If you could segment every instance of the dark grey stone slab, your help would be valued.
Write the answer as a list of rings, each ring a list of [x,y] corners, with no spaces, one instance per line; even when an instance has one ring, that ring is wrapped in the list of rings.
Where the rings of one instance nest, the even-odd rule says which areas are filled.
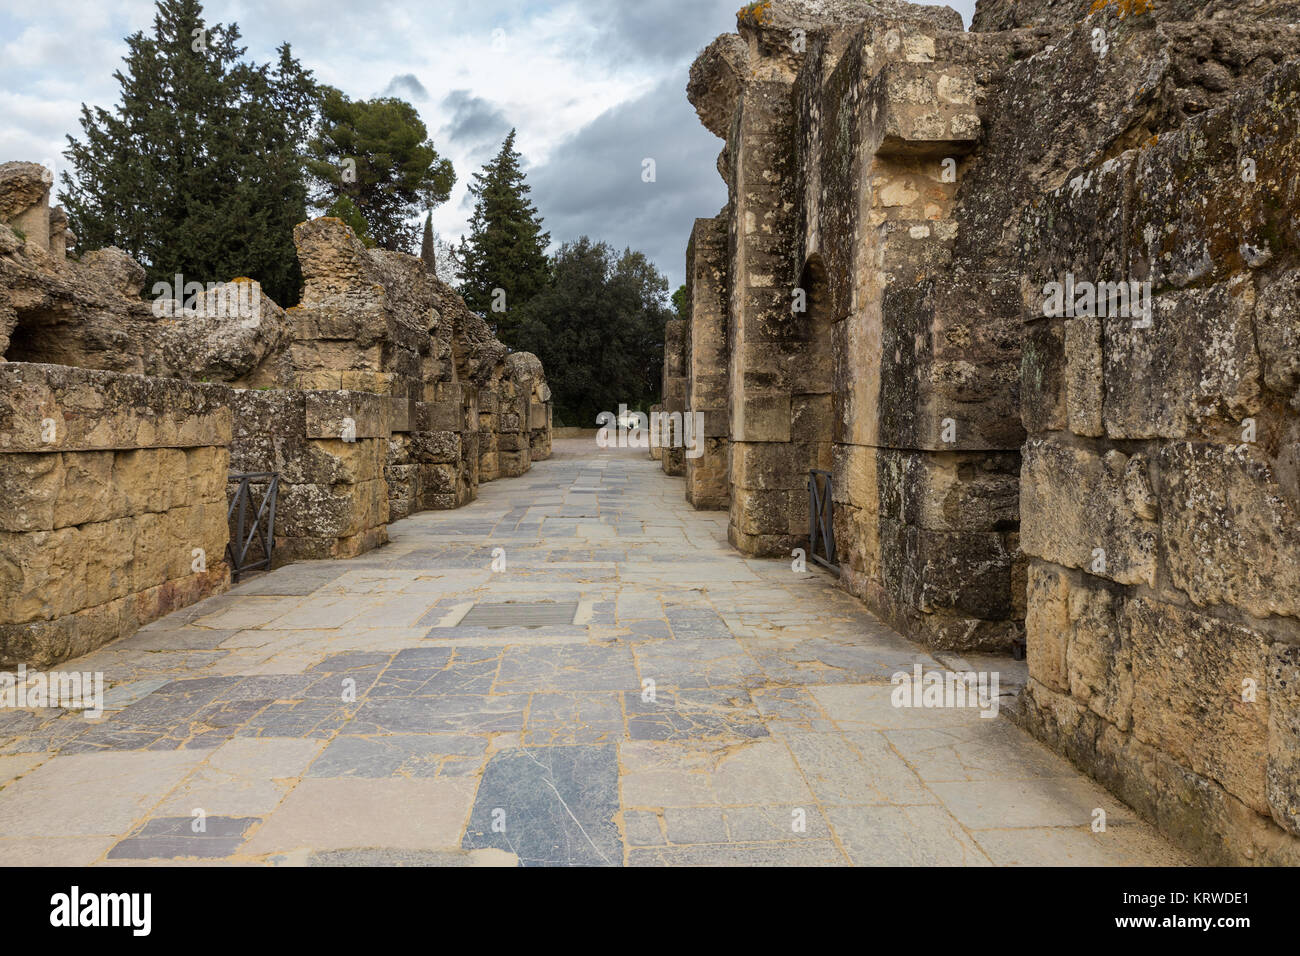
[[[288,737],[308,739],[320,739],[332,736],[351,720],[356,712],[357,705],[320,700],[306,700],[297,702],[278,702],[270,704],[237,730],[235,736],[244,737]]]
[[[173,859],[184,858],[213,859],[231,856],[243,841],[247,832],[260,819],[210,816],[203,821],[204,832],[194,833],[195,818],[191,817],[157,818],[149,821],[138,832],[115,845],[107,855],[107,859]]]
[[[508,648],[503,656],[496,685],[498,691],[533,692],[567,690],[625,690],[640,686],[630,648],[625,645],[568,645],[519,646]]]
[[[733,635],[721,617],[711,610],[681,610],[669,608],[666,613],[669,624],[677,638],[731,638]]]
[[[512,732],[522,729],[524,712],[527,702],[526,693],[494,696],[458,695],[441,697],[369,698],[362,703],[355,717],[347,726],[346,733],[353,735],[405,733],[477,733]]]
[[[492,756],[484,772],[462,845],[463,849],[497,848],[517,854],[523,866],[622,866],[622,841],[614,818],[619,809],[617,756],[613,745],[507,749]]]

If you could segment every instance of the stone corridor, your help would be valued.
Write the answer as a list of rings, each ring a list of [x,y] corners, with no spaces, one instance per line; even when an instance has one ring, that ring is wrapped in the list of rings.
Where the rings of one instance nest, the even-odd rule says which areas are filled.
[[[820,570],[796,574],[789,560],[747,560],[727,545],[725,512],[695,512],[682,501],[681,486],[640,453],[597,449],[591,441],[565,440],[525,477],[483,485],[479,500],[458,512],[426,512],[391,526],[391,544],[356,560],[292,564],[172,615],[61,668],[103,674],[108,687],[101,719],[51,711],[0,711],[0,857],[9,865],[138,863],[552,865],[817,864],[1179,864],[1187,861],[1132,813],[1008,720],[1024,665],[1001,659],[933,658],[879,623]],[[893,707],[890,678],[919,664],[928,669],[1000,671],[1003,713],[982,719],[977,709]],[[1105,812],[1105,832],[1093,832],[1098,808]]]

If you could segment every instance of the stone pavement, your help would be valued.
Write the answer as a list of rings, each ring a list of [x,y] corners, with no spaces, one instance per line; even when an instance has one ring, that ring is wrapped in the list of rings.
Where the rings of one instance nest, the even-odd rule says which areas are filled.
[[[520,478],[484,485],[479,501],[457,512],[425,513],[391,526],[392,544],[357,560],[290,565],[173,615],[61,668],[103,672],[110,686],[100,720],[58,711],[0,710],[0,859],[9,865],[168,862],[308,864],[595,865],[770,864],[819,865],[1178,864],[1187,862],[1126,808],[1001,716],[988,720],[971,708],[895,708],[890,676],[913,668],[1000,671],[1003,706],[1010,708],[1024,666],[1001,660],[934,659],[877,621],[819,570],[796,574],[789,561],[743,559],[726,544],[724,513],[694,513],[682,499],[682,485],[640,454],[596,449],[591,441],[560,441],[554,457]],[[1105,832],[1092,832],[1096,810],[1105,810]]]

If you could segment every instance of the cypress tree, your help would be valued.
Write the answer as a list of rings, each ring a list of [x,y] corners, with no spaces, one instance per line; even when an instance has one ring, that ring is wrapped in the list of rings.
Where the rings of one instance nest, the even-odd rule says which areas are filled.
[[[425,266],[427,272],[431,275],[436,275],[436,255],[433,232],[431,224],[431,212],[426,214],[420,256]]]
[[[277,303],[296,303],[301,280],[291,230],[306,217],[306,189],[302,150],[315,110],[315,81],[283,44],[275,67],[245,62],[238,25],[205,24],[199,0],[158,0],[151,36],[139,31],[126,38],[128,52],[115,76],[121,90],[121,101],[112,111],[81,105],[82,140],[69,136],[65,153],[75,174],[63,173],[61,197],[82,251],[112,245],[124,249],[147,269],[147,287],[181,272],[188,281],[226,281],[241,275],[256,278]]]
[[[461,267],[463,297],[469,307],[487,318],[503,342],[515,348],[529,348],[528,343],[516,341],[517,322],[510,317],[548,285],[548,263],[545,251],[550,242],[550,234],[542,231],[542,220],[529,198],[530,191],[521,166],[521,156],[514,148],[516,133],[513,129],[505,140],[497,156],[475,175],[469,191],[477,198],[468,239],[462,239],[458,255]],[[504,290],[505,312],[493,309],[501,300],[496,290]]]

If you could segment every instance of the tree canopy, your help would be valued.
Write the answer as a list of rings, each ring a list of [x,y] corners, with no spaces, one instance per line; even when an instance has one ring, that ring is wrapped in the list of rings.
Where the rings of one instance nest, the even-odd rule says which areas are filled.
[[[609,245],[583,237],[562,247],[550,262],[547,286],[521,307],[507,344],[534,352],[542,361],[553,395],[556,423],[592,428],[601,411],[617,412],[620,404],[644,410],[659,397],[665,324],[674,314],[668,303],[668,281],[643,254],[629,249],[618,255]]]
[[[320,129],[309,145],[308,168],[314,178],[312,203],[322,209],[331,209],[344,196],[365,220],[374,243],[385,249],[409,253],[417,251],[421,228],[408,221],[447,200],[456,178],[451,162],[440,156],[414,106],[395,97],[353,101],[336,88],[324,87],[320,103]]]
[[[151,35],[140,30],[126,38],[128,50],[123,67],[114,73],[122,98],[112,110],[81,105],[82,140],[69,135],[66,156],[73,172],[63,172],[60,200],[67,210],[79,251],[117,245],[146,267],[148,285],[180,273],[189,281],[225,281],[241,275],[256,278],[275,300],[288,306],[298,300],[301,278],[292,235],[294,225],[306,218],[307,197],[302,146],[314,121],[317,87],[309,70],[304,70],[284,43],[274,65],[247,62],[237,25],[206,24],[199,0],[158,0]]]

